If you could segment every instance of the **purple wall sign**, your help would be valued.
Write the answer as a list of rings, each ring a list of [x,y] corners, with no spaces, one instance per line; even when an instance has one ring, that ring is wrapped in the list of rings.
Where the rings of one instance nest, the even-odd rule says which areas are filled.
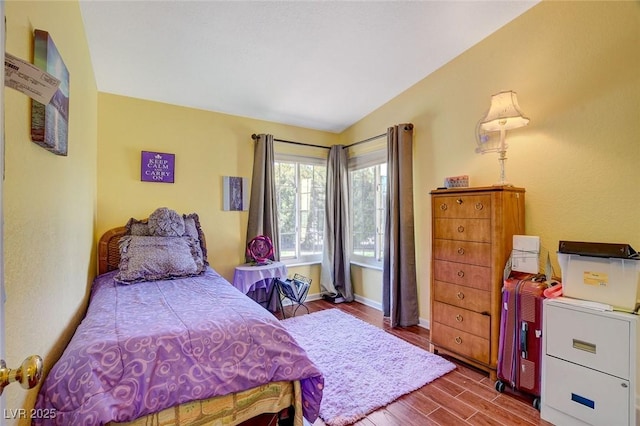
[[[153,152],[141,151],[141,181],[170,183],[174,183],[174,176],[175,154]]]

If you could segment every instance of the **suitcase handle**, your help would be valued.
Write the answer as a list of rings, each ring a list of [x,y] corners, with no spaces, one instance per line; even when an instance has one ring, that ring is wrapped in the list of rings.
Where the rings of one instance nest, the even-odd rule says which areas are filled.
[[[520,333],[520,348],[521,356],[523,359],[527,359],[528,353],[527,342],[528,326],[527,322],[523,321],[521,324]]]
[[[556,284],[545,289],[543,293],[546,298],[554,298],[559,297],[563,295],[563,289],[562,284]]]

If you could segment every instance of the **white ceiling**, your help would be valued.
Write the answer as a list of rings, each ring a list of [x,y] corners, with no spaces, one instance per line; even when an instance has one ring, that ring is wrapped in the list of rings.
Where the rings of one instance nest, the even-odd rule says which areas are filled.
[[[80,0],[98,91],[339,133],[448,62],[537,3],[537,1],[296,1],[116,1]]]

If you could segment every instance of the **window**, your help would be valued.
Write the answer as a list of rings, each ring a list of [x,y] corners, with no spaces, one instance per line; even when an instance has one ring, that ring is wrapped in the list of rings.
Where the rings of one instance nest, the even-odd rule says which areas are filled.
[[[325,203],[326,161],[322,159],[276,155],[274,175],[277,197],[280,257],[282,261],[297,262],[321,262],[323,247]]]
[[[382,151],[350,159],[350,176],[352,245],[352,261],[380,267],[383,260],[385,220],[386,208],[387,171],[385,151]]]

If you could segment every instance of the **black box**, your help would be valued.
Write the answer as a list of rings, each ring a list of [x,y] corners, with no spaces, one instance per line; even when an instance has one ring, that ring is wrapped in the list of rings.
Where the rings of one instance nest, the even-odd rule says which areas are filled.
[[[578,241],[559,241],[559,252],[562,253],[596,257],[613,258],[636,259],[640,256],[638,254],[629,244],[613,243],[577,242]]]

